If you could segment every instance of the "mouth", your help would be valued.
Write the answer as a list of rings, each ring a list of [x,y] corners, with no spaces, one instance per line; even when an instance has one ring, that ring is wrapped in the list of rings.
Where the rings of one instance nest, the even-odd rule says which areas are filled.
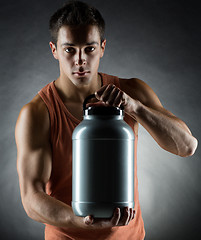
[[[73,74],[77,75],[78,76],[84,76],[88,74],[89,73],[91,72],[89,71],[86,71],[82,72],[74,72]]]

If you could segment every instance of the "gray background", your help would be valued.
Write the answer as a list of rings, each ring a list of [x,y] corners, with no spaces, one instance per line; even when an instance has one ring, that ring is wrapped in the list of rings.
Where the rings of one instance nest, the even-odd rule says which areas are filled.
[[[125,78],[137,77],[149,84],[158,96],[164,107],[186,122],[195,137],[199,140],[201,136],[200,122],[201,118],[200,104],[201,100],[200,94],[201,86],[200,80],[201,72],[201,19],[200,15],[201,7],[196,1],[162,0],[113,1],[99,0],[93,1],[85,1],[91,3],[100,10],[106,22],[106,36],[107,42],[105,55],[101,62],[99,71]],[[0,12],[1,24],[1,83],[0,87],[1,127],[0,141],[1,146],[0,177],[0,189],[1,193],[0,204],[0,227],[1,239],[43,239],[43,225],[28,218],[21,204],[16,164],[16,149],[14,135],[15,124],[21,107],[32,99],[42,87],[59,76],[58,63],[52,56],[48,44],[49,40],[48,25],[49,18],[54,11],[63,4],[63,1],[22,1],[6,0],[1,6]],[[160,148],[144,128],[140,125],[138,156],[138,169],[140,200],[146,231],[146,239],[151,240],[201,239],[200,221],[201,215],[200,205],[201,195],[200,182],[201,173],[200,150],[199,146],[194,156],[184,158],[171,154]]]

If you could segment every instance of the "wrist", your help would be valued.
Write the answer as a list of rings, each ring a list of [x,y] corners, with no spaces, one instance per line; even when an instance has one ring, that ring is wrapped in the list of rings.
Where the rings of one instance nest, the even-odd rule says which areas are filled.
[[[143,108],[143,104],[138,100],[134,99],[133,100],[130,96],[128,101],[127,102],[127,106],[126,104],[125,110],[130,116],[136,119],[137,119],[138,116]]]

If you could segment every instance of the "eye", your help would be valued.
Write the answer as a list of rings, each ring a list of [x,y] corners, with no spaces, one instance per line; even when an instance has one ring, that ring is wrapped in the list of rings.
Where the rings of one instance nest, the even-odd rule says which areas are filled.
[[[64,50],[68,53],[73,53],[74,52],[74,48],[67,48]]]
[[[88,52],[92,52],[96,49],[93,47],[87,47],[86,50]]]

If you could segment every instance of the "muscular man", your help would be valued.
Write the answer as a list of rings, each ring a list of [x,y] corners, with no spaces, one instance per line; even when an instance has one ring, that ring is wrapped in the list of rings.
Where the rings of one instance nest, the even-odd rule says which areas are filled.
[[[125,115],[124,119],[133,129],[135,136],[135,152],[137,152],[138,126],[139,122],[145,128],[162,148],[174,154],[184,157],[193,155],[197,146],[197,140],[192,135],[185,123],[163,107],[154,91],[142,80],[135,78],[125,79],[103,73],[98,72],[99,62],[104,54],[106,43],[104,36],[104,21],[98,10],[80,1],[67,3],[50,18],[50,29],[52,40],[49,44],[54,58],[59,61],[60,75],[56,80],[51,82],[41,89],[35,97],[21,109],[16,125],[17,163],[22,203],[27,214],[30,218],[46,224],[45,239],[49,240],[70,239],[78,239],[143,240],[145,235],[144,226],[140,208],[137,177],[137,160],[135,155],[135,205],[134,209],[126,209],[121,217],[119,208],[115,209],[113,216],[109,219],[94,219],[93,216],[79,217],[74,215],[71,205],[72,195],[72,144],[71,140],[73,129],[79,124],[83,117],[82,106],[84,99],[93,92],[101,103],[116,106],[124,105]]]

